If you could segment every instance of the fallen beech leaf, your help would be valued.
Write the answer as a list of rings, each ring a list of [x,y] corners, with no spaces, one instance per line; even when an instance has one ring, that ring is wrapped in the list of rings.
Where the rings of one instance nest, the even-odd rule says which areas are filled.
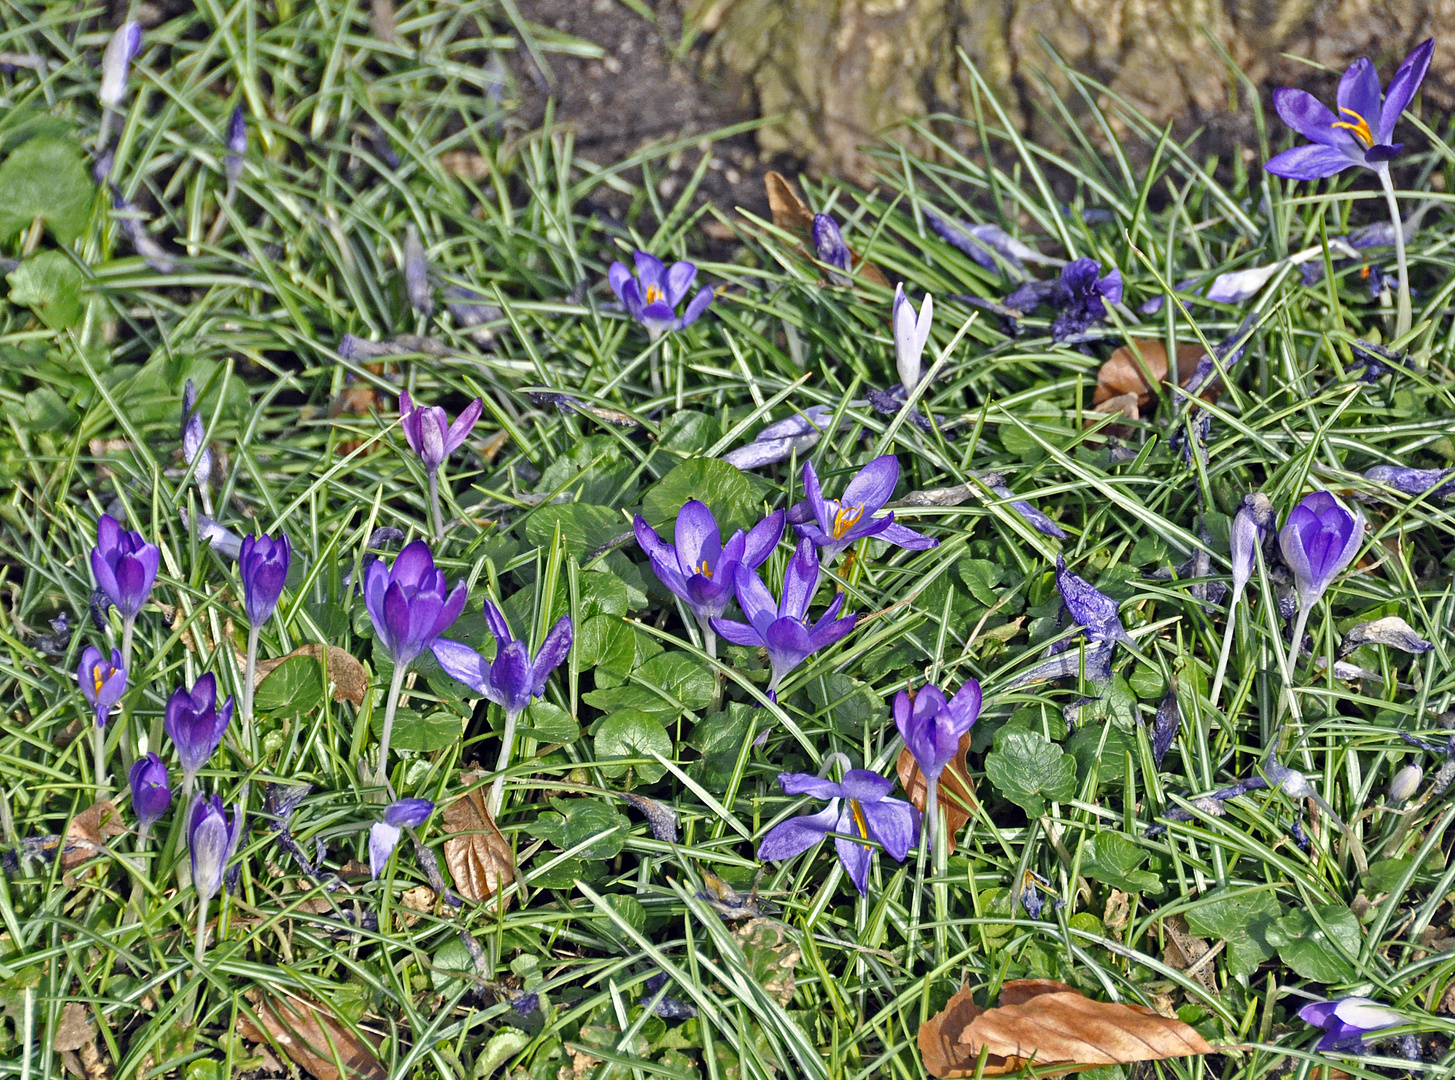
[[[960,1033],[984,1010],[974,1002],[972,994],[968,987],[963,987],[949,1001],[944,1009],[920,1026],[917,1039],[924,1067],[933,1077],[945,1078],[973,1076],[977,1060],[959,1042]]]
[[[811,236],[814,214],[804,201],[799,197],[785,177],[776,171],[768,171],[764,178],[772,220],[777,227],[798,234],[806,239]],[[888,278],[874,265],[866,261],[851,250],[851,272],[866,280],[888,288]]]
[[[1163,952],[1163,960],[1172,968],[1185,971],[1193,968],[1193,977],[1210,993],[1217,993],[1216,977],[1212,967],[1205,961],[1199,964],[1211,948],[1208,940],[1192,935],[1182,916],[1173,916],[1160,921],[1168,939]]]
[[[340,702],[348,701],[357,707],[361,707],[369,686],[367,675],[363,666],[354,656],[338,646],[328,645],[327,650],[327,674],[333,685],[333,699]],[[301,656],[309,656],[322,661],[325,645],[309,644],[300,647],[283,657],[258,661],[254,678],[254,690],[260,685],[266,676],[288,660]]]
[[[364,384],[354,384],[343,387],[330,402],[327,413],[330,418],[336,418],[343,415],[356,415],[365,416],[375,409],[384,410],[384,399],[378,395],[372,386]]]
[[[1138,405],[1144,408],[1154,400],[1154,394],[1130,345],[1125,345],[1116,349],[1099,370],[1092,403],[1099,405],[1111,398],[1136,393]],[[1158,384],[1165,381],[1168,375],[1167,355],[1163,342],[1151,339],[1136,339],[1135,343],[1147,370]],[[1177,355],[1179,381],[1182,386],[1187,383],[1204,351],[1198,344],[1179,344]],[[1201,393],[1206,400],[1213,400],[1219,391],[1218,380],[1212,379]]]
[[[1004,1072],[1017,1070],[1033,1060],[1038,1065],[1074,1065],[1078,1068],[1215,1053],[1214,1049],[1190,1025],[1140,1006],[1091,1000],[1074,991],[1041,993],[1022,1003],[988,1009],[969,1023],[960,1034],[960,1043],[973,1058],[983,1050],[1005,1059]]]
[[[972,816],[967,807],[975,798],[973,781],[969,774],[966,757],[971,747],[972,733],[968,732],[962,737],[955,756],[941,774],[937,803],[946,822],[947,853],[953,853],[955,849],[955,837]],[[899,756],[896,768],[902,785],[912,803],[923,815],[927,798],[927,782],[907,747]]]
[[[90,1011],[83,1003],[71,1002],[65,1005],[53,1038],[53,1050],[58,1053],[79,1050],[94,1039],[96,1033],[90,1023]]]
[[[461,796],[444,809],[442,819],[449,836],[444,843],[445,860],[458,892],[468,900],[484,902],[515,878],[513,851],[497,828],[486,807],[483,790],[477,788]]]
[[[62,857],[62,869],[69,870],[101,853],[101,849],[107,840],[124,834],[126,830],[115,805],[109,800],[100,800],[76,816],[68,827]]]
[[[1079,993],[1073,987],[1057,981],[1048,979],[1022,979],[1003,982],[997,1001],[998,1006],[1020,1005],[1038,996],[1055,993]]]
[[[320,1080],[385,1080],[387,1072],[371,1044],[355,1034],[316,1001],[296,992],[276,996],[254,989],[244,994],[257,1016],[256,1022],[245,1011],[238,1015],[238,1031],[245,1039],[260,1043],[274,1042],[298,1066]]]

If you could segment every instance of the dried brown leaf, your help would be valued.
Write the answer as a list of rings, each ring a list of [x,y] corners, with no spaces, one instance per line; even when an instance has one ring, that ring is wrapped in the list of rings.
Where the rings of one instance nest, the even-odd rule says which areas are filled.
[[[440,163],[446,171],[460,178],[471,180],[479,180],[487,178],[491,172],[490,160],[477,153],[464,151],[451,151],[440,155]]]
[[[361,708],[369,686],[367,674],[363,666],[354,656],[338,646],[328,645],[327,650],[327,674],[333,685],[333,697],[335,701],[351,703]],[[254,679],[255,690],[271,672],[287,661],[299,656],[308,656],[320,662],[323,658],[325,646],[318,644],[310,644],[299,647],[284,657],[257,661]]]
[[[59,1022],[56,1028],[52,1043],[54,1051],[60,1053],[79,1050],[94,1039],[95,1032],[90,1023],[90,1011],[85,1005],[78,1002],[70,1002],[65,1005]]]
[[[442,819],[449,836],[444,843],[445,860],[456,888],[463,897],[476,902],[484,902],[515,878],[514,854],[495,824],[486,806],[483,791],[477,788],[461,796],[444,809]]]
[[[297,993],[277,997],[254,988],[245,995],[256,1016],[256,1021],[245,1012],[239,1014],[238,1031],[245,1039],[260,1043],[273,1042],[298,1066],[320,1080],[385,1080],[387,1072],[373,1045],[351,1031],[319,1002]]]
[[[1210,993],[1217,993],[1215,973],[1208,962],[1200,963],[1212,947],[1206,939],[1192,935],[1182,916],[1173,916],[1162,920],[1162,926],[1166,934],[1167,942],[1163,952],[1163,960],[1172,968],[1185,971],[1191,969],[1193,977]]]
[[[765,174],[764,179],[772,220],[775,226],[788,231],[807,235],[812,231],[813,213],[782,174],[776,171],[770,171]]]
[[[966,758],[971,746],[972,733],[967,732],[962,738],[955,756],[941,774],[937,801],[942,816],[947,824],[946,833],[947,851],[952,854],[955,849],[955,837],[972,816],[966,807],[974,802],[974,787]],[[896,766],[901,783],[911,802],[923,815],[927,798],[927,782],[907,747],[900,754]]]
[[[944,1009],[920,1026],[917,1039],[925,1069],[936,1078],[948,1078],[973,1076],[977,1062],[959,1042],[960,1033],[984,1010],[974,1002],[972,994],[968,987],[963,987],[950,1000]]]
[[[103,846],[107,840],[124,834],[126,830],[121,820],[118,810],[110,800],[100,800],[76,816],[68,827],[62,855],[62,869],[69,870],[100,854]]]
[[[1099,371],[1092,402],[1098,405],[1112,398],[1135,393],[1139,407],[1145,407],[1153,401],[1154,395],[1142,367],[1158,384],[1166,381],[1168,374],[1167,354],[1163,342],[1152,339],[1135,339],[1136,353],[1130,345],[1125,345],[1114,351]],[[1177,354],[1179,381],[1183,386],[1188,381],[1204,351],[1198,344],[1179,344]],[[1212,400],[1218,392],[1217,380],[1212,380],[1202,393],[1204,399]],[[1140,353],[1142,364],[1138,364],[1136,352]]]

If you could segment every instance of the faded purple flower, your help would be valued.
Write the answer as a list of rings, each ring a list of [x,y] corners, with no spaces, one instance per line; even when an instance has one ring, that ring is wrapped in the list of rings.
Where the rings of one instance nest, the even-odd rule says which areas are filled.
[[[1206,291],[1206,300],[1230,304],[1240,303],[1257,293],[1277,272],[1284,263],[1280,262],[1223,273],[1217,276]]]
[[[199,485],[206,486],[211,475],[213,464],[212,454],[205,444],[205,428],[196,405],[197,393],[194,381],[189,378],[185,381],[182,402],[182,442],[184,461],[193,468],[194,477]]]
[[[1401,1014],[1368,998],[1352,997],[1312,1003],[1299,1010],[1299,1017],[1307,1023],[1323,1030],[1324,1034],[1317,1047],[1320,1051],[1347,1050],[1358,1053],[1364,1050],[1364,1036],[1372,1032],[1406,1023]]]
[[[144,831],[163,816],[171,805],[172,795],[168,782],[168,773],[164,764],[156,753],[149,753],[132,764],[129,775],[129,781],[132,794],[132,809],[137,819],[139,828]]]
[[[449,457],[464,444],[483,410],[483,399],[477,398],[450,424],[444,409],[438,406],[420,406],[412,401],[407,390],[401,390],[399,408],[402,428],[408,444],[420,459],[428,474],[434,474]]]
[[[114,32],[109,41],[102,60],[102,78],[98,94],[99,101],[103,107],[116,108],[125,96],[131,62],[139,52],[142,39],[142,26],[137,22],[126,22]]]
[[[696,293],[681,316],[676,315],[677,306],[686,296],[697,274],[695,265],[686,261],[676,262],[669,267],[653,255],[639,250],[634,255],[636,276],[619,260],[609,267],[609,284],[629,314],[644,327],[653,341],[666,332],[680,330],[694,323],[712,302],[713,294],[711,287],[705,287]]]
[[[92,707],[96,725],[100,727],[104,726],[110,713],[123,696],[127,686],[127,672],[123,665],[120,650],[112,649],[108,660],[97,647],[89,647],[83,651],[77,674],[82,695]]]
[[[715,618],[711,620],[711,628],[728,641],[738,645],[766,648],[772,669],[768,693],[773,700],[783,678],[809,655],[838,641],[853,629],[855,616],[836,617],[845,600],[845,593],[839,592],[818,621],[810,626],[807,614],[819,578],[819,560],[812,541],[806,537],[800,543],[787,568],[780,601],[776,602],[756,573],[740,563],[735,574],[736,596],[748,622],[742,623]]]
[[[485,599],[484,613],[497,643],[497,652],[493,663],[465,644],[447,639],[435,640],[430,647],[441,667],[452,677],[468,686],[479,695],[501,706],[509,717],[516,716],[527,707],[533,698],[542,696],[548,676],[567,658],[573,639],[573,626],[569,615],[563,616],[546,635],[534,659],[530,655],[528,642],[514,638],[508,622],[492,601]]]
[[[1053,321],[1051,329],[1053,341],[1060,341],[1074,334],[1083,333],[1106,316],[1105,301],[1120,302],[1124,290],[1120,271],[1114,268],[1104,276],[1099,277],[1101,266],[1096,260],[1084,257],[1069,262],[1062,270],[1060,282],[1065,292],[1060,312]]]
[[[897,729],[923,775],[930,781],[936,781],[957,753],[960,741],[978,719],[982,700],[981,688],[977,680],[971,678],[948,700],[938,687],[929,684],[914,691],[899,690],[893,704],[893,715]]]
[[[1057,555],[1056,584],[1070,617],[1084,628],[1087,639],[1093,643],[1127,641],[1127,635],[1119,619],[1117,601],[1096,589],[1084,579],[1067,569],[1064,558]]]
[[[1246,494],[1233,520],[1230,540],[1234,604],[1251,576],[1256,560],[1256,551],[1269,531],[1276,527],[1276,518],[1271,502],[1266,495],[1261,492]]]
[[[230,695],[218,709],[216,677],[208,672],[196,681],[190,691],[179,686],[168,700],[164,715],[164,729],[176,748],[184,779],[184,790],[190,789],[193,779],[217,750],[233,714],[234,704]]]
[[[1029,502],[1016,499],[1015,494],[1009,487],[1002,485],[991,485],[991,491],[1004,500],[1034,528],[1045,535],[1062,540],[1066,539],[1067,535],[1056,522]]]
[[[379,641],[389,651],[396,666],[406,666],[434,642],[459,617],[466,599],[466,587],[463,581],[449,590],[444,573],[436,568],[428,544],[418,540],[406,546],[395,559],[391,567],[386,567],[383,559],[374,559],[365,573],[364,590],[366,606]]]
[[[722,615],[734,594],[736,567],[741,564],[755,571],[775,549],[783,533],[786,511],[779,509],[745,533],[739,528],[724,545],[715,518],[705,503],[691,499],[682,508],[676,520],[674,537],[675,545],[665,543],[640,514],[634,518],[634,531],[639,544],[648,555],[653,571],[661,582],[687,605],[704,630],[709,630],[709,620]]]
[[[1420,495],[1435,489],[1434,494],[1448,498],[1455,490],[1455,468],[1439,469],[1417,469],[1386,465],[1379,465],[1366,470],[1363,475],[1367,479],[1405,494]]]
[[[1400,65],[1381,104],[1381,86],[1373,62],[1361,56],[1342,75],[1336,97],[1337,117],[1308,93],[1294,88],[1279,88],[1273,92],[1274,107],[1283,121],[1311,142],[1279,154],[1265,164],[1266,171],[1288,179],[1309,181],[1331,176],[1355,164],[1376,171],[1387,170],[1387,164],[1403,147],[1390,142],[1398,119],[1419,88],[1430,63],[1434,42],[1431,38],[1415,48]]]
[[[935,547],[939,541],[896,523],[892,511],[880,519],[874,516],[892,495],[898,480],[899,467],[896,456],[887,453],[871,461],[849,482],[841,499],[824,499],[812,462],[804,462],[803,479],[806,500],[788,515],[799,534],[819,547],[823,561],[831,561],[841,552],[859,540],[872,537],[905,549],[917,551]]]
[[[224,161],[226,175],[230,183],[235,183],[241,176],[245,166],[245,155],[248,144],[248,138],[245,114],[240,102],[230,116],[227,132],[226,141],[228,152]]]
[[[847,285],[851,281],[846,275],[851,269],[852,253],[845,241],[837,224],[832,217],[826,214],[816,214],[813,219],[811,234],[817,258],[822,262],[845,273],[830,273],[830,280],[837,285]]]
[[[1350,514],[1326,490],[1307,495],[1290,513],[1279,535],[1279,543],[1284,559],[1293,575],[1301,607],[1305,612],[1315,604],[1338,574],[1351,563],[1363,540],[1363,518],[1359,513]]]
[[[840,861],[861,895],[867,895],[867,875],[873,851],[870,841],[877,843],[896,861],[902,862],[917,840],[919,814],[905,800],[886,798],[894,782],[868,770],[855,769],[846,772],[841,783],[806,774],[780,773],[778,782],[787,795],[807,794],[815,798],[830,800],[826,809],[816,814],[792,818],[778,824],[763,837],[756,856],[763,861],[780,861],[794,857],[813,847],[830,833],[837,833],[835,845]]]
[[[403,271],[408,299],[415,310],[427,317],[434,311],[434,301],[430,282],[427,256],[415,225],[411,223],[406,227],[403,245]]]
[[[956,223],[942,217],[928,208],[924,208],[925,217],[936,233],[943,239],[966,255],[984,269],[998,272],[1000,268],[991,252],[998,254],[1017,271],[1023,271],[1023,262],[1046,263],[1048,259],[1029,246],[1016,239],[996,224],[969,225]]]
[[[371,826],[368,840],[371,878],[377,879],[398,843],[404,828],[421,826],[434,810],[434,802],[418,798],[406,798],[391,803],[386,809],[383,820]]]
[[[122,530],[118,522],[107,513],[98,520],[97,545],[91,551],[90,562],[97,585],[117,608],[124,620],[134,619],[148,598],[159,569],[160,549],[146,542],[139,532]]]
[[[1163,760],[1174,742],[1180,730],[1182,721],[1176,690],[1175,683],[1170,683],[1156,712],[1150,740],[1154,763],[1160,769]]]
[[[291,559],[291,546],[287,535],[280,532],[276,540],[265,535],[250,535],[242,540],[239,552],[239,564],[244,594],[244,607],[251,626],[256,629],[262,627],[274,613],[285,583]]]
[[[933,295],[926,293],[918,316],[904,292],[903,285],[899,284],[896,288],[892,311],[896,366],[902,385],[906,392],[911,391],[921,378],[922,356],[930,334],[933,316]]]
[[[786,460],[796,451],[805,451],[815,446],[826,430],[834,409],[824,405],[813,405],[804,411],[768,425],[757,434],[752,442],[722,455],[722,460],[741,470],[758,468]]]
[[[222,800],[217,795],[197,797],[191,812],[188,837],[193,886],[201,902],[206,903],[221,890],[227,866],[235,853],[241,836],[244,819],[243,805],[239,803],[235,806],[232,821],[228,821]]]

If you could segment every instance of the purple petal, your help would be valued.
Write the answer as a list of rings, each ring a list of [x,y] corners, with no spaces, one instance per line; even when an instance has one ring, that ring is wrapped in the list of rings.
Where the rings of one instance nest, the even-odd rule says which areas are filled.
[[[773,681],[775,685],[807,656],[812,652],[814,647],[810,640],[808,630],[797,620],[779,617],[770,624],[763,636],[773,671]]]
[[[417,827],[425,822],[433,811],[435,803],[421,798],[406,798],[395,801],[387,807],[384,816],[385,823],[397,827]]]
[[[709,287],[704,287],[696,294],[688,305],[683,314],[675,323],[675,329],[682,329],[693,324],[710,305],[714,297],[714,291]]]
[[[568,656],[573,640],[573,627],[570,615],[565,615],[551,629],[542,643],[532,666],[532,694],[537,697],[542,694],[548,677]]]
[[[813,540],[806,538],[801,540],[785,574],[783,592],[777,611],[778,617],[796,620],[803,620],[817,586],[819,574],[819,564]]]
[[[711,618],[708,623],[715,633],[732,644],[748,647],[761,647],[765,643],[755,626],[739,622],[717,618]]]
[[[640,547],[653,560],[661,560],[676,565],[677,557],[675,549],[663,541],[639,513],[633,520],[633,531]]]
[[[842,600],[843,594],[839,594],[828,613],[815,624],[809,635],[812,652],[823,649],[834,644],[852,631],[856,623],[856,615],[851,613],[842,618],[830,621],[832,615]]]
[[[719,527],[710,509],[701,501],[694,499],[684,504],[677,517],[674,536],[677,561],[684,576],[713,570],[718,564],[721,548]]]
[[[865,844],[846,839],[841,836],[835,839],[836,852],[849,877],[862,896],[867,894],[867,875],[873,849]],[[854,836],[864,836],[863,832],[854,818],[852,808],[846,804],[840,814],[834,832]]]
[[[1379,122],[1381,107],[1381,88],[1377,72],[1372,61],[1362,56],[1352,63],[1341,78],[1336,97],[1339,121],[1354,124],[1364,123],[1364,130]]]
[[[860,809],[864,816],[870,837],[878,841],[892,858],[900,862],[904,860],[915,841],[917,832],[914,812],[908,803],[897,799],[885,799],[875,802],[861,802]]]
[[[747,534],[743,553],[741,559],[743,564],[755,570],[771,555],[780,541],[785,527],[786,511],[780,508],[752,528]]]
[[[823,496],[818,478],[811,462],[805,461],[802,470],[802,478],[805,495],[804,502],[824,532],[831,532],[833,525],[831,510]],[[790,514],[790,519],[795,516]]]
[[[757,574],[740,564],[736,570],[734,579],[737,598],[740,606],[760,637],[765,633],[767,627],[777,616],[778,606]]]
[[[628,283],[632,281],[632,275],[629,269],[620,261],[614,261],[608,269],[608,280],[611,288],[619,300],[626,302],[626,296],[625,289]]]
[[[101,548],[97,547],[92,549],[90,557],[94,578],[98,587],[113,603],[117,602],[120,595],[119,586],[116,577]]]
[[[491,667],[490,688],[493,692],[487,695],[509,713],[522,711],[529,703],[532,680],[532,668],[528,648],[523,641],[515,641],[501,647]]]
[[[422,540],[417,540],[404,547],[395,560],[389,572],[389,582],[414,587],[418,587],[424,580],[426,575],[433,572],[434,565],[429,546]]]
[[[453,624],[462,612],[467,598],[467,589],[465,581],[460,581],[445,599],[428,632],[426,644],[435,639]]]
[[[1315,143],[1336,148],[1346,147],[1352,138],[1345,129],[1333,127],[1338,118],[1324,105],[1305,91],[1292,88],[1281,88],[1273,90],[1273,102],[1278,115],[1299,134]]]
[[[652,286],[665,296],[666,290],[665,285],[666,267],[661,260],[646,252],[636,251],[634,255],[637,276],[644,300]]]
[[[686,295],[698,272],[697,267],[690,262],[681,261],[672,265],[665,275],[665,290],[667,304],[674,309]]]
[[[378,879],[401,837],[401,829],[386,822],[376,822],[371,826],[369,836],[369,852],[371,879]]]
[[[1265,170],[1275,175],[1294,180],[1310,181],[1328,177],[1360,162],[1342,151],[1325,146],[1310,144],[1292,148],[1276,156],[1265,164]]]
[[[936,547],[939,543],[938,539],[926,536],[914,530],[896,523],[890,520],[885,527],[877,532],[877,539],[893,544],[903,549],[918,551]]]
[[[503,645],[514,639],[510,626],[500,610],[490,599],[486,598],[483,604],[483,612],[491,632],[499,644]]]
[[[844,507],[863,507],[866,518],[877,512],[892,495],[899,476],[899,467],[896,455],[886,454],[872,460],[848,484],[841,501]]]
[[[785,794],[794,795],[807,794],[819,799],[829,800],[843,797],[846,793],[840,785],[828,779],[802,773],[780,773],[778,777],[779,785]]]
[[[871,770],[859,769],[851,769],[846,772],[840,785],[840,794],[844,797],[862,802],[876,802],[884,798],[893,787],[893,781]]]
[[[463,445],[467,437],[479,418],[483,409],[483,399],[477,398],[468,405],[449,428],[445,448],[447,456]]]
[[[1431,38],[1419,45],[1405,58],[1389,85],[1379,119],[1378,142],[1384,144],[1389,143],[1399,118],[1421,85],[1430,63],[1435,41]]]
[[[441,637],[431,644],[431,650],[442,669],[453,678],[469,687],[479,696],[487,696],[487,688],[489,680],[490,664],[486,658],[465,644]]]
[[[1337,1002],[1332,1000],[1311,1003],[1302,1007],[1298,1014],[1300,1018],[1307,1023],[1322,1028],[1327,1026],[1328,1022],[1333,1016]]]
[[[838,818],[838,806],[832,803],[828,808],[816,814],[789,819],[776,826],[765,835],[757,851],[757,858],[763,861],[780,861],[795,857],[811,848],[823,839],[826,834],[834,829]]]

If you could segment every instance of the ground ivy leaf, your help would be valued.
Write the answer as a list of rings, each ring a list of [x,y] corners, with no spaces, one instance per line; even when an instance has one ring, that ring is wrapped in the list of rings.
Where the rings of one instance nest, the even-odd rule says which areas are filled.
[[[324,689],[320,664],[316,658],[306,655],[299,655],[286,660],[275,668],[257,685],[253,705],[256,712],[268,715],[299,715],[313,711],[323,703]]]
[[[1233,976],[1248,974],[1273,955],[1275,948],[1268,940],[1268,930],[1276,920],[1282,917],[1285,910],[1271,892],[1265,890],[1234,895],[1228,889],[1216,889],[1183,914],[1189,928],[1197,936],[1227,940],[1227,969]]]
[[[619,511],[603,506],[573,503],[538,507],[525,522],[522,528],[524,538],[528,544],[539,547],[550,544],[558,523],[568,552],[578,560],[631,528],[629,524]]]
[[[1126,892],[1154,893],[1162,891],[1162,882],[1156,874],[1138,869],[1148,858],[1148,853],[1126,837],[1113,832],[1100,832],[1085,845],[1081,870],[1087,877]]]
[[[996,736],[994,748],[985,761],[985,773],[999,792],[1033,818],[1045,813],[1045,800],[1063,801],[1072,797],[1076,789],[1076,762],[1059,747],[1037,732],[1003,728]]]
[[[52,234],[62,244],[70,244],[87,227],[95,189],[78,145],[71,138],[37,137],[25,142],[0,164],[0,192],[6,193],[0,203],[0,238],[9,238],[28,226],[37,217],[44,219]]]
[[[956,569],[959,576],[975,599],[986,607],[991,607],[1000,599],[995,587],[1002,581],[1004,571],[998,566],[989,560],[977,558],[961,558],[957,564]]]
[[[613,778],[623,776],[630,770],[640,782],[653,783],[665,775],[666,769],[655,763],[632,765],[604,763],[604,759],[640,757],[650,758],[653,751],[670,760],[673,750],[672,740],[666,729],[658,719],[644,712],[629,709],[616,712],[606,718],[597,730],[594,739],[595,756],[603,775]]]
[[[580,733],[579,725],[565,710],[549,702],[537,700],[532,702],[522,718],[523,723],[519,731],[520,735],[533,738],[542,743],[571,744],[578,738]]]
[[[577,854],[584,861],[600,861],[612,858],[621,851],[631,823],[612,807],[596,799],[555,797],[549,801],[554,811],[541,813],[532,827],[534,834],[543,838],[561,850],[566,850],[593,837],[600,837]]]
[[[726,785],[733,773],[754,712],[752,706],[740,703],[729,704],[727,711],[710,714],[693,726],[688,743],[703,756],[692,767],[693,775],[708,788],[716,789]]]
[[[13,304],[31,308],[46,326],[53,330],[63,330],[79,324],[84,315],[82,296],[84,278],[81,272],[65,254],[57,251],[45,251],[27,260],[5,277],[10,285],[9,299]]]
[[[1348,908],[1341,904],[1320,905],[1311,912],[1303,908],[1294,908],[1271,924],[1266,933],[1267,942],[1277,948],[1280,958],[1302,977],[1329,984],[1352,980],[1356,974],[1353,963],[1348,957],[1357,957],[1361,948],[1362,938],[1358,920]]]
[[[572,443],[567,451],[547,465],[535,487],[536,493],[553,494],[559,490],[573,494],[575,502],[588,504],[629,503],[635,492],[635,483],[627,490],[622,489],[630,480],[631,468],[622,452],[619,440],[611,435],[598,435],[584,438]]]
[[[762,517],[751,480],[734,466],[715,458],[693,458],[675,467],[645,493],[642,503],[642,512],[648,523],[662,535],[669,536],[681,507],[689,500],[699,499],[713,511],[724,541],[737,528],[751,528]]]
[[[633,672],[631,680],[619,686],[594,690],[582,696],[586,703],[607,712],[630,708],[651,713],[677,715],[683,710],[699,711],[711,703],[714,686],[714,677],[711,671],[687,655],[675,652],[664,652],[650,658]]]

